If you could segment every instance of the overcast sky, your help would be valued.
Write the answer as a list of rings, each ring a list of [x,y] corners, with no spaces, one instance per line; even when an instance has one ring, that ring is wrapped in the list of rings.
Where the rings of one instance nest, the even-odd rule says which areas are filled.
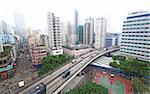
[[[78,10],[79,16],[80,24],[83,24],[87,16],[88,17],[106,17],[108,21],[108,31],[111,32],[121,32],[123,17],[127,15],[130,12],[146,10],[150,11],[150,0],[0,0],[0,20],[3,19],[8,23],[14,25],[14,19],[13,14],[14,12],[18,12],[24,15],[26,27],[32,27],[35,29],[40,29],[44,30],[44,28],[47,28],[47,19],[46,15],[47,11],[52,12],[53,12],[58,16],[60,17],[62,22],[66,21],[70,21],[73,22],[74,15],[74,11],[75,9]]]

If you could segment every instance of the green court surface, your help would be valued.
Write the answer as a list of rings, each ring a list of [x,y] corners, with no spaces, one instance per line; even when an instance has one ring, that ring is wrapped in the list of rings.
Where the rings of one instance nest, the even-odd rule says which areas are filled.
[[[117,79],[116,84],[111,84],[109,81],[108,77],[107,76],[103,76],[100,80],[100,82],[99,83],[105,87],[111,90],[112,90],[113,94],[126,94],[124,85],[123,84],[119,79],[118,81]]]

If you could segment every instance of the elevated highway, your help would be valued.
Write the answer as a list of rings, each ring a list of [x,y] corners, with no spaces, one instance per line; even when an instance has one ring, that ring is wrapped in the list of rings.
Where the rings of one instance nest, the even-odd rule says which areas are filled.
[[[76,62],[72,63],[70,63],[66,65],[49,75],[36,83],[31,86],[20,92],[18,93],[21,94],[28,94],[27,92],[29,91],[38,85],[38,84],[43,83],[46,85],[47,85],[46,88],[47,94],[58,94],[72,79],[79,73],[89,64],[94,60],[103,55],[117,50],[120,48],[110,48],[112,49],[97,51],[99,50],[94,51],[82,56],[82,59],[81,57],[76,60]],[[68,77],[64,78],[62,76],[64,71],[66,71],[66,70],[70,71],[70,75]]]
[[[67,79],[64,81],[60,83],[59,82],[56,84],[59,84],[59,87],[54,87],[57,88],[54,92],[47,92],[47,94],[58,94],[71,80],[78,74],[88,65],[93,61],[99,57],[105,54],[115,51],[119,50],[119,48],[111,48],[113,49],[109,49],[106,51],[102,51],[92,55],[89,57],[88,57],[79,63],[80,64],[78,68],[74,69],[77,71],[73,71],[69,70],[72,72],[72,75],[69,76],[68,79]],[[48,89],[47,91],[49,91]]]

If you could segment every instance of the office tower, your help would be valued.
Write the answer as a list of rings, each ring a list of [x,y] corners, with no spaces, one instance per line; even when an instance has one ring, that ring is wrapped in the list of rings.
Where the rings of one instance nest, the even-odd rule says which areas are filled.
[[[74,12],[74,33],[76,34],[77,33],[78,21],[78,11],[76,9]]]
[[[38,37],[40,37],[39,40],[39,44],[42,45],[46,46],[47,50],[48,48],[48,35],[45,35],[43,34]]]
[[[74,35],[72,35],[72,39],[73,41],[72,40],[73,44],[74,46],[79,40],[79,36],[77,32],[78,24],[78,11],[76,9],[74,12]]]
[[[107,33],[106,35],[106,47],[108,47],[108,44],[111,44],[109,43],[107,43],[108,40],[109,42],[111,38],[112,40],[115,39],[114,41],[115,41],[114,47],[115,46],[120,46],[121,40],[121,33]]]
[[[106,36],[106,47],[110,47],[115,46],[117,37],[113,36]]]
[[[20,37],[21,38],[21,42],[25,42],[27,37],[26,35],[25,26],[24,16],[22,14],[18,13],[14,13],[15,24],[16,32]]]
[[[62,45],[65,46],[66,46],[66,42],[67,32],[67,26],[65,22],[63,22],[62,24],[61,22],[61,27],[62,39]]]
[[[150,61],[150,12],[144,11],[141,11],[137,12],[129,13],[129,15],[125,17],[123,24],[122,38],[121,43],[121,48],[120,53],[121,51],[122,55],[132,56],[140,59]]]
[[[55,13],[48,12],[47,15],[48,30],[49,42],[49,49],[51,54],[54,55],[58,55],[63,54],[62,43],[61,27],[61,26],[59,17],[57,17],[53,14]]]
[[[72,24],[70,23],[72,22],[67,22],[66,25],[66,45],[74,45],[76,42],[76,35],[74,33],[74,29]]]
[[[106,39],[106,18],[97,18],[95,22],[95,44],[94,45],[96,49],[100,49],[105,47]]]
[[[79,41],[78,42],[82,44],[83,42],[83,25],[79,25],[77,29],[77,30],[79,37]]]
[[[94,19],[92,18],[87,18],[85,23],[84,26],[83,38],[83,42],[84,44],[88,44],[92,45],[93,44],[94,30]]]
[[[8,34],[9,32],[8,31],[7,24],[3,19],[1,22],[2,34]]]
[[[2,38],[0,38],[0,53],[4,51],[2,42]]]

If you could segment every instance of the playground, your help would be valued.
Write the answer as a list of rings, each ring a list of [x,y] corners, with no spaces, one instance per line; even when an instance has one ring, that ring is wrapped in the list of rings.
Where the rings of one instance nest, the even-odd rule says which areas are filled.
[[[109,94],[133,94],[131,81],[118,76],[116,76],[113,74],[108,74],[105,72],[96,71],[95,82],[98,84],[100,84],[109,89]]]

